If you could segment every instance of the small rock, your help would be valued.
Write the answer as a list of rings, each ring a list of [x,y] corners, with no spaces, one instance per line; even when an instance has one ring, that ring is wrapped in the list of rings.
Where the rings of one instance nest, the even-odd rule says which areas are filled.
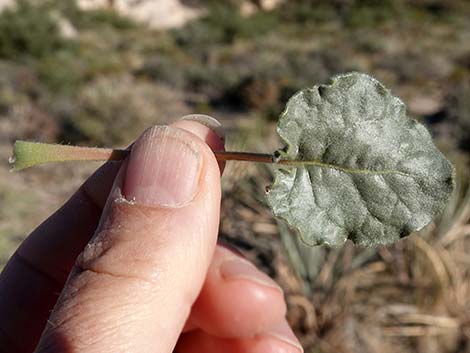
[[[0,12],[1,12],[5,9],[13,7],[15,4],[15,0],[0,0]]]
[[[58,12],[54,11],[55,12],[51,12],[51,16],[56,23],[57,26],[60,34],[63,38],[68,39],[74,39],[77,37],[78,33],[76,29],[68,19],[63,16]]]
[[[411,114],[419,116],[427,116],[435,113],[443,109],[444,105],[444,100],[441,94],[433,94],[431,95],[416,95],[412,97],[407,101],[408,108]]]
[[[78,0],[77,3],[80,8],[86,10],[105,8],[112,9],[122,15],[133,19],[138,22],[146,24],[150,27],[156,29],[179,28],[189,21],[198,17],[202,14],[201,10],[186,6],[177,0],[158,0],[160,1],[144,0],[139,1],[131,0]]]

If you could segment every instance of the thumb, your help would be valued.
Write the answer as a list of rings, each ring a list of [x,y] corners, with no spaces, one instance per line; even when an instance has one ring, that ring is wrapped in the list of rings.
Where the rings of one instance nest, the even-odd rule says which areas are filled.
[[[118,175],[94,237],[79,257],[51,316],[38,348],[39,352],[157,352],[168,353],[172,351],[202,285],[215,247],[218,229],[220,201],[220,174],[217,162],[210,148],[200,139],[190,132],[173,127],[153,127],[145,132],[134,144],[129,158],[124,162]]]

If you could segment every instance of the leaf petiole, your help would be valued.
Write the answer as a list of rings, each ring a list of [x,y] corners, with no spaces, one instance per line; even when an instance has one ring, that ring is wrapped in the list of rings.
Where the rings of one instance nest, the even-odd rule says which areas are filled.
[[[93,161],[122,160],[127,157],[130,151],[119,149],[86,147],[66,145],[41,143],[17,140],[15,143],[12,157],[8,160],[13,166],[12,170],[19,170],[46,163],[72,161]],[[228,161],[232,160],[239,161],[247,161],[261,163],[276,163],[280,161],[275,160],[271,154],[266,154],[246,152],[222,151],[214,151],[217,161]]]

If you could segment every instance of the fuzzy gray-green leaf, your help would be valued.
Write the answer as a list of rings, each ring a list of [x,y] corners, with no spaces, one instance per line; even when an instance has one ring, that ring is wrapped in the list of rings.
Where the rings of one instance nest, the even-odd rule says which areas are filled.
[[[286,149],[278,152],[282,158],[296,161],[277,170],[274,182],[267,195],[267,200],[275,215],[284,220],[299,233],[303,241],[310,245],[326,244],[332,246],[340,246],[349,238],[358,244],[366,246],[378,246],[392,243],[431,222],[434,216],[442,211],[453,189],[453,167],[434,145],[430,135],[424,126],[406,116],[406,108],[402,101],[394,96],[380,83],[368,75],[357,73],[351,73],[334,77],[329,84],[302,90],[290,99],[278,123],[278,133],[286,144]]]

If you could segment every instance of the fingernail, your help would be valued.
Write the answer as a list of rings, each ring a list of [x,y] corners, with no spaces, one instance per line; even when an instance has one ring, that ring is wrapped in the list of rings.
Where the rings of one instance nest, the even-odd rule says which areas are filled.
[[[208,115],[202,114],[190,114],[185,116],[184,116],[179,120],[195,121],[207,127],[213,131],[222,141],[225,137],[225,133],[222,126],[220,122],[214,118]]]
[[[263,334],[264,335],[273,337],[281,341],[290,345],[296,349],[299,353],[303,353],[303,348],[293,332],[291,328],[286,321],[285,321],[271,328],[267,333]]]
[[[281,288],[277,284],[274,280],[273,280],[267,275],[257,269],[254,265],[247,261],[243,259],[233,256],[223,261],[219,268],[220,274],[224,280],[246,280],[263,286],[272,288],[277,290],[283,293]]]
[[[165,126],[158,126],[147,130],[136,142],[132,148],[126,174],[123,191],[124,196],[130,201],[151,206],[168,207],[178,207],[190,202],[194,197],[198,187],[201,168],[201,157],[196,144],[188,136],[183,130]]]

